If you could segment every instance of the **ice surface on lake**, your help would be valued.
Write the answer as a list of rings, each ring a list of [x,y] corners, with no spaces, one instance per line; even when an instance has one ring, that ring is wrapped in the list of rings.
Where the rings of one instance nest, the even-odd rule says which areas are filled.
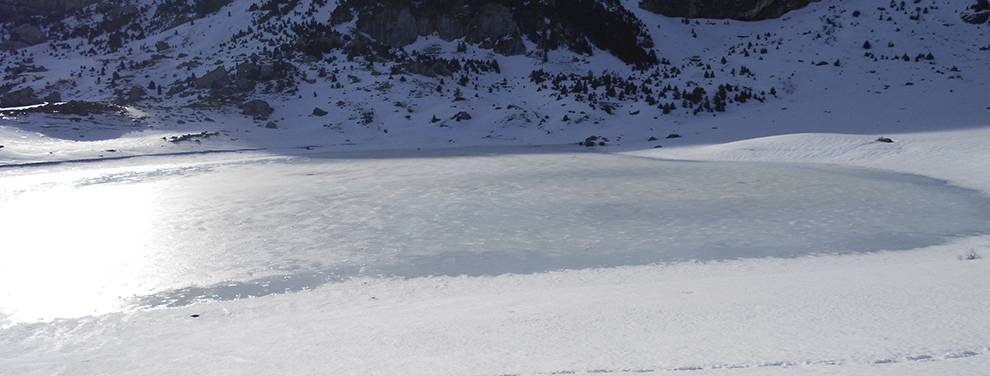
[[[857,169],[790,164],[673,162],[595,153],[528,148],[412,152],[386,157],[339,154],[284,156],[241,155],[141,158],[97,164],[71,164],[0,171],[0,225],[4,232],[0,266],[0,311],[24,321],[100,313],[119,308],[124,300],[142,305],[185,304],[200,299],[230,299],[304,289],[356,276],[488,275],[669,262],[909,249],[945,242],[950,237],[990,232],[990,199],[977,193],[923,177]]]

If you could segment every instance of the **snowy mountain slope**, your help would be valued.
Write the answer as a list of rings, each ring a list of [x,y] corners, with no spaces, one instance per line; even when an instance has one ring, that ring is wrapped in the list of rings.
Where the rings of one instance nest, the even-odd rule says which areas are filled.
[[[756,22],[669,19],[644,11],[630,1],[624,5],[646,23],[663,64],[640,71],[599,50],[590,57],[562,49],[549,51],[546,62],[537,54],[506,57],[469,45],[460,53],[458,43],[427,36],[393,54],[392,60],[373,62],[378,55],[347,57],[347,51],[335,50],[319,60],[298,51],[271,53],[294,37],[290,25],[310,20],[326,23],[334,6],[302,2],[282,17],[265,18],[262,11],[249,12],[252,2],[235,1],[213,14],[129,41],[115,52],[100,53],[103,39],[72,38],[6,53],[1,62],[9,73],[13,67],[44,67],[44,71],[6,75],[12,91],[31,86],[40,98],[58,90],[63,100],[125,103],[131,120],[104,120],[119,125],[107,136],[87,135],[95,129],[65,123],[81,120],[77,115],[7,115],[4,132],[50,138],[39,150],[23,149],[9,141],[3,156],[6,163],[96,157],[109,148],[126,155],[192,150],[314,146],[358,148],[401,148],[444,145],[573,143],[592,135],[607,137],[611,144],[637,148],[665,144],[646,141],[676,133],[687,136],[666,145],[733,140],[789,132],[832,132],[873,134],[981,125],[988,112],[987,89],[986,26],[964,24],[959,15],[966,2],[924,2],[911,5],[928,13],[917,13],[909,6],[847,1],[812,5],[775,20]],[[410,73],[410,61],[429,55],[427,62],[471,61],[488,70],[462,70],[447,76]],[[249,63],[277,70],[276,77],[239,86],[236,69]],[[265,99],[275,110],[266,120],[242,115],[236,106],[249,99]],[[229,78],[223,90],[195,88],[194,82],[219,68],[224,67]],[[205,131],[224,134],[192,147],[160,140]],[[717,110],[719,86],[726,86],[724,111]],[[353,33],[353,21],[332,28],[343,35]],[[155,2],[140,6],[151,21]],[[702,88],[695,102],[680,96]],[[472,119],[451,119],[462,111]]]

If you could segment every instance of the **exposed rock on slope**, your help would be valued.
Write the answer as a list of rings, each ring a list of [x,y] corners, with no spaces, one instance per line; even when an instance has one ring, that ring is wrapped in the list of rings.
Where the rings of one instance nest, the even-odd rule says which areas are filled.
[[[593,53],[592,45],[612,53],[628,64],[652,65],[657,63],[656,56],[649,51],[653,44],[642,22],[620,4],[619,0],[447,0],[425,1],[399,0],[344,0],[333,12],[330,24],[337,25],[352,21],[356,14],[358,29],[383,44],[393,47],[400,47],[412,43],[420,36],[435,34],[446,42],[460,39],[503,55],[515,55],[527,53],[524,37],[535,44],[538,50],[544,52],[561,48],[567,48],[583,54]]]
[[[218,87],[225,85],[230,82],[226,69],[222,66],[218,66],[217,68],[203,76],[195,80],[194,85],[195,89],[206,89]]]
[[[44,32],[36,26],[23,24],[10,30],[11,31],[12,39],[16,41],[22,42],[28,45],[35,45],[44,42],[47,38]]]
[[[0,100],[0,107],[13,107],[31,105],[43,102],[35,96],[35,91],[30,87],[28,87],[23,89],[6,93],[2,97]]]
[[[95,0],[4,0],[0,2],[0,22],[25,22],[36,16],[40,16],[54,18],[60,17],[68,13],[82,8],[86,6],[98,2]]]
[[[990,23],[990,1],[986,0],[978,0],[975,4],[971,5],[966,10],[961,13],[961,17],[964,22],[977,25],[985,23]]]
[[[759,20],[779,17],[789,11],[805,7],[812,2],[816,2],[821,0],[640,0],[640,7],[649,11],[671,17],[700,18],[749,20]]]
[[[481,48],[490,49],[503,55],[517,55],[527,52],[521,39],[518,27],[514,20],[508,8],[501,4],[490,3],[485,5],[481,11],[470,23],[466,37],[467,43],[479,44]]]
[[[517,26],[509,9],[505,5],[494,3],[487,3],[470,19],[462,6],[439,10],[434,7],[424,6],[417,8],[418,15],[414,15],[410,4],[393,1],[372,2],[360,11],[356,25],[360,31],[366,33],[377,41],[391,47],[402,47],[412,43],[421,35],[428,35],[436,32],[441,39],[448,41],[465,38],[468,43],[477,44],[486,49],[492,49],[503,55],[518,55],[526,52]]]
[[[358,29],[380,42],[391,47],[401,47],[412,43],[419,37],[417,23],[408,6],[396,3],[387,2],[378,4],[367,8],[360,14],[357,24]]]

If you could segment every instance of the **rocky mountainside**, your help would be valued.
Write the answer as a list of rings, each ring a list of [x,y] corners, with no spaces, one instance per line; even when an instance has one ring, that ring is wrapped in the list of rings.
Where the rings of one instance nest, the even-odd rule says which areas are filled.
[[[102,137],[147,137],[167,148],[205,134],[229,133],[228,142],[236,148],[265,142],[255,126],[298,144],[401,146],[410,135],[430,135],[443,144],[578,142],[597,146],[635,139],[652,143],[690,138],[690,134],[722,132],[727,126],[711,121],[793,109],[798,101],[814,103],[829,95],[902,91],[926,98],[975,100],[968,75],[990,68],[983,57],[990,49],[983,26],[990,11],[985,0],[929,0],[876,4],[863,0],[834,5],[814,2],[783,17],[756,22],[672,17],[655,14],[648,1],[624,0],[340,0],[116,0],[88,4],[57,17],[29,17],[0,24],[4,52],[0,50],[0,108],[51,103],[31,110],[5,110],[0,120],[52,116],[36,132],[59,139],[90,140],[95,136],[79,123],[100,129]],[[801,3],[768,1],[755,3],[735,2],[738,12],[710,16],[738,18],[774,16]],[[801,118],[800,126],[830,119],[842,110],[829,107],[811,121]],[[934,95],[929,84],[949,82],[953,91]],[[222,137],[211,136],[201,143],[221,145]],[[843,118],[844,124],[861,124],[860,116]],[[691,2],[688,9],[706,9],[708,3]],[[2,153],[12,154],[17,149],[8,145]],[[876,106],[893,107],[880,99]]]
[[[802,8],[812,2],[816,2],[821,0],[691,0],[641,0],[639,6],[649,11],[671,17],[722,19],[751,20],[760,20],[779,17],[791,10]]]
[[[459,40],[508,57],[532,52],[542,54],[562,48],[581,54],[591,54],[595,48],[609,52],[628,64],[647,66],[658,63],[653,41],[640,19],[617,0],[545,0],[535,1],[513,0],[342,0],[335,6],[324,0],[311,2],[307,15],[329,7],[334,8],[328,20],[310,20],[308,32],[312,37],[313,27],[327,29],[356,20],[355,28],[383,46],[395,48],[407,46],[421,37],[435,34],[444,41]],[[1,47],[14,50],[48,41],[49,33],[56,41],[79,36],[93,40],[106,35],[109,50],[114,51],[126,42],[217,12],[232,0],[160,0],[151,2],[75,0],[2,0],[0,4],[0,23],[5,24],[6,38]],[[670,17],[756,19],[779,16],[787,11],[807,5],[808,0],[752,0],[744,1],[702,0],[644,0],[639,3],[641,8]],[[255,23],[283,17],[299,6],[300,0],[284,1],[267,0],[254,4],[249,10],[263,15],[254,19]],[[343,44],[339,35],[320,35],[300,42],[307,48],[324,52]]]
[[[657,58],[651,51],[653,43],[640,20],[614,0],[552,0],[532,1],[510,0],[455,0],[433,1],[390,0],[386,1],[346,0],[334,11],[332,22],[337,24],[349,21],[356,13],[358,29],[390,47],[401,47],[412,43],[419,37],[435,33],[444,41],[463,39],[467,43],[508,56],[527,53],[523,38],[535,44],[538,51],[556,50],[563,47],[579,53],[590,53],[592,46],[608,51],[630,64],[656,64]]]
[[[37,23],[39,19],[49,22],[53,22],[65,16],[97,2],[96,0],[2,0],[0,3],[0,22],[18,24],[33,23]]]

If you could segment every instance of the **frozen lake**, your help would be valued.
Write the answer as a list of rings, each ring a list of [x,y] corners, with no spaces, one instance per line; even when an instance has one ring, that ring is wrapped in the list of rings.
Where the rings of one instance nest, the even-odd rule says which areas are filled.
[[[435,275],[483,275],[672,262],[911,249],[945,242],[954,237],[990,232],[990,198],[925,177],[858,169],[791,164],[674,162],[579,151],[573,148],[482,149],[275,156],[254,153],[148,157],[111,161],[0,169],[0,228],[3,232],[0,263],[0,321],[30,321],[110,312],[135,303],[140,306],[179,305],[202,299],[232,299],[305,289],[357,276],[416,277]]]

